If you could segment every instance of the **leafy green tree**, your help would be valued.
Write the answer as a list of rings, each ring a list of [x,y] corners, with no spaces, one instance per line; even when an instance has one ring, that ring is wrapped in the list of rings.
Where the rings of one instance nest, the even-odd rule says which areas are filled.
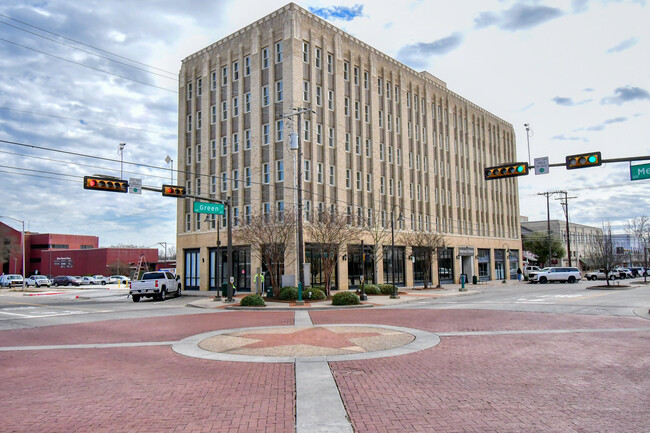
[[[539,262],[544,263],[548,266],[550,266],[549,248],[549,236],[543,233],[533,233],[535,234],[523,238],[523,243],[524,249],[536,255]],[[554,237],[550,237],[551,247],[551,251],[552,257],[561,258],[565,256],[566,251],[561,241]]]

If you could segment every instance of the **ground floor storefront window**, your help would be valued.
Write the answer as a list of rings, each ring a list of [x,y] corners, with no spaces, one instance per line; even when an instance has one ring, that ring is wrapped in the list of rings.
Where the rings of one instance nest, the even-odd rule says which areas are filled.
[[[479,281],[485,281],[490,280],[490,249],[478,249],[478,263]]]
[[[520,267],[519,262],[519,255],[518,250],[509,250],[509,271],[510,279],[517,279],[517,271]]]
[[[404,286],[405,284],[404,264],[405,254],[405,247],[394,247],[394,249],[390,246],[385,246],[383,254],[384,277],[384,281],[389,284],[394,284],[397,286]],[[393,274],[395,279],[393,282]]]
[[[505,249],[494,249],[495,259],[494,257],[495,263],[495,280],[505,280]]]
[[[454,261],[453,248],[440,248],[438,251],[438,275],[440,284],[449,284],[454,282],[453,274],[454,270]]]
[[[361,245],[348,245],[347,249],[348,273],[348,288],[355,288],[360,287],[360,279],[363,274],[364,278],[364,282],[367,284],[376,283],[376,279],[374,275],[374,258],[372,252],[372,246],[368,245],[364,245],[365,261],[362,252]]]
[[[200,290],[200,249],[189,249],[184,251],[184,281],[183,290]]]
[[[227,250],[225,246],[218,248],[211,248],[209,251],[209,291],[215,291],[221,288],[223,284],[228,281],[228,269]],[[233,274],[236,290],[241,291],[251,291],[251,277],[250,248],[233,248]]]
[[[427,256],[430,249],[426,248],[419,247],[414,247],[412,250],[413,262],[413,266],[414,284],[420,284],[424,285],[426,280],[428,279],[427,283],[428,285],[432,284],[430,270],[427,269],[430,264],[427,261]]]
[[[324,286],[325,282],[325,276],[323,260],[327,258],[327,253],[319,245],[313,244],[305,244],[305,262],[310,263],[311,275],[311,282],[312,286]],[[330,280],[330,287],[335,289],[338,279],[338,268],[335,264]]]

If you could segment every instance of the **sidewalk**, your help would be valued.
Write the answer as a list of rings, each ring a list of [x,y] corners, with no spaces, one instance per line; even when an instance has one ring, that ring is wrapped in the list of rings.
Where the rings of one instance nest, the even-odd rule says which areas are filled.
[[[236,295],[234,304],[225,302],[226,297],[221,297],[220,300],[214,300],[214,292],[183,292],[183,296],[194,296],[200,298],[190,302],[186,306],[199,308],[214,309],[220,308],[242,310],[271,310],[275,311],[290,310],[321,310],[378,307],[417,302],[427,299],[442,297],[472,295],[482,293],[478,289],[479,285],[466,285],[463,292],[460,284],[450,284],[438,289],[434,288],[425,290],[420,288],[399,288],[399,298],[393,299],[385,295],[368,295],[368,300],[363,302],[359,305],[349,306],[333,306],[331,300],[318,301],[314,302],[305,301],[304,305],[298,305],[292,302],[267,301],[265,296],[266,307],[245,307],[239,306],[240,299],[251,293],[241,292]]]

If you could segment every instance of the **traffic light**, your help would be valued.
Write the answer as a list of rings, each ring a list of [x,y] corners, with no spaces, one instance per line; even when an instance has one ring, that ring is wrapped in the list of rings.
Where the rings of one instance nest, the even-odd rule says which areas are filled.
[[[528,175],[529,173],[529,168],[528,163],[524,162],[517,162],[515,163],[511,163],[498,166],[489,167],[485,168],[484,174],[485,180],[505,178]]]
[[[181,198],[185,197],[186,193],[186,188],[182,186],[170,185],[162,185],[162,194],[163,196],[167,196]]]
[[[129,184],[128,185],[128,181],[120,179],[109,177],[88,176],[84,176],[84,189],[99,190],[123,193],[127,193]]]
[[[602,165],[601,152],[592,152],[588,153],[566,156],[566,169],[576,169]]]

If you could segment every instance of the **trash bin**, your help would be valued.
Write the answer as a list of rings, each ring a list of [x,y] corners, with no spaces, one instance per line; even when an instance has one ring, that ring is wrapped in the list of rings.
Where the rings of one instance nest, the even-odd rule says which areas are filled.
[[[268,297],[272,297],[273,295],[273,288],[270,286],[266,288],[266,296]]]
[[[221,287],[222,295],[223,297],[227,297],[227,283],[223,282]]]
[[[478,276],[476,275],[473,276],[473,281],[472,281],[474,285],[478,284]]]

